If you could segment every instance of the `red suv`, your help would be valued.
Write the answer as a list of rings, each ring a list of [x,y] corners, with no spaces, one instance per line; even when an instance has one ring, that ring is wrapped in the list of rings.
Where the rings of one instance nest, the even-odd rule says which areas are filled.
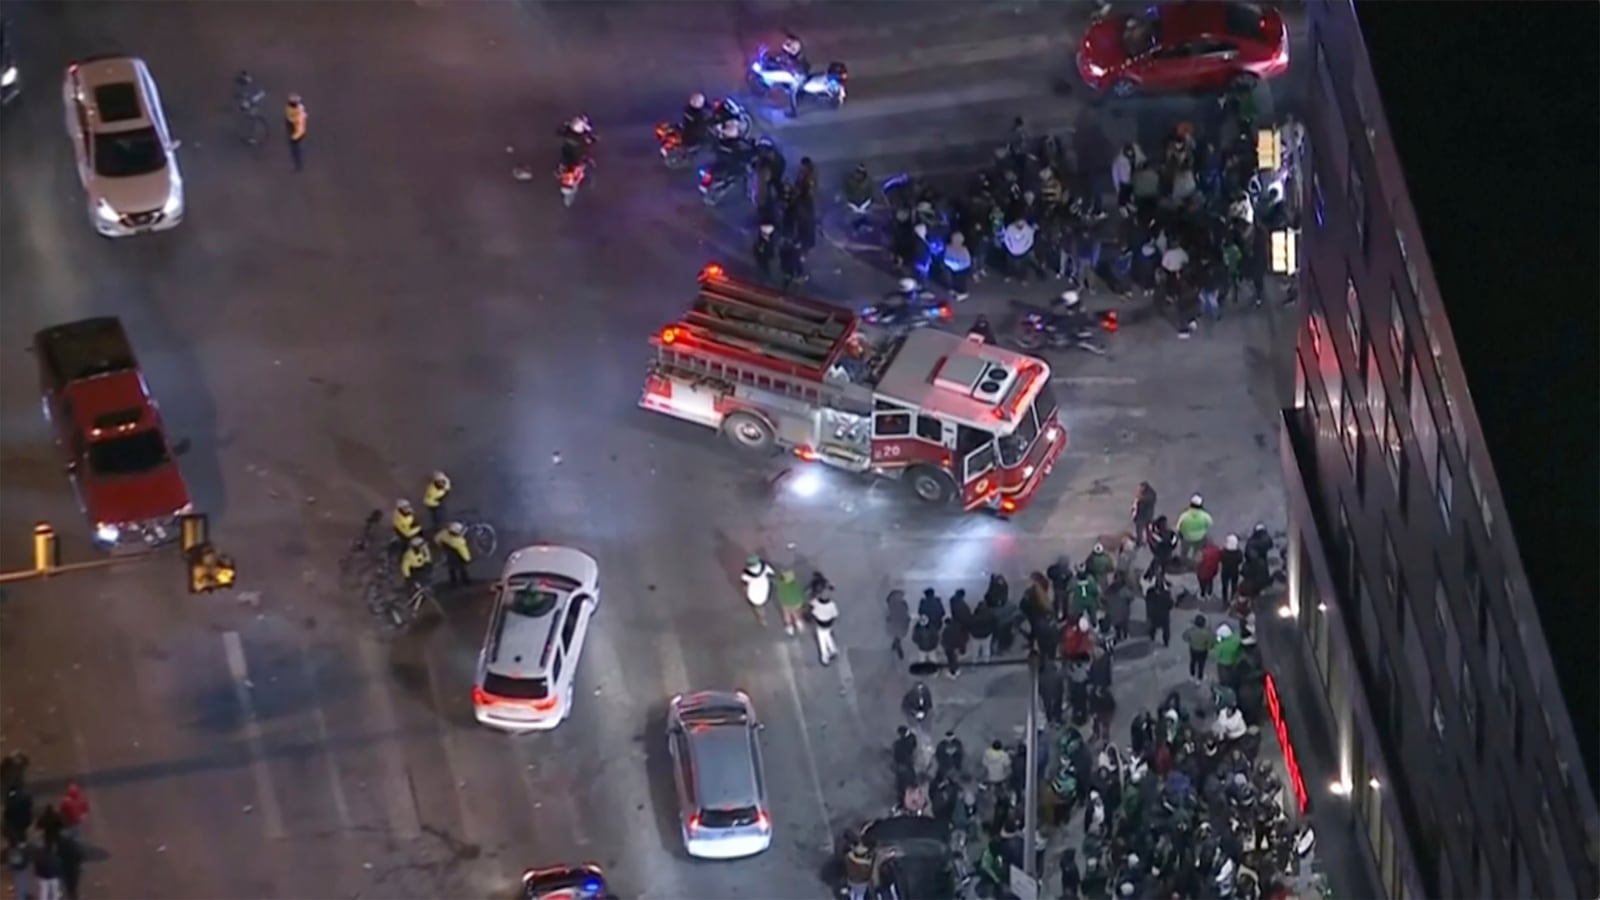
[[[1193,0],[1155,5],[1139,15],[1108,15],[1091,25],[1076,56],[1080,76],[1095,94],[1125,98],[1144,91],[1216,90],[1229,87],[1246,88],[1286,72],[1289,61],[1289,42],[1285,23],[1279,11],[1250,4],[1212,0]]]

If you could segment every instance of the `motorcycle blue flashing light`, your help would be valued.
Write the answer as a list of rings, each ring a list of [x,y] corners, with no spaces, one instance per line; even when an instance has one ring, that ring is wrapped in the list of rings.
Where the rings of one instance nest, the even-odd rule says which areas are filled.
[[[586,895],[598,895],[603,889],[603,882],[599,878],[591,876],[584,881],[581,886],[582,892]]]

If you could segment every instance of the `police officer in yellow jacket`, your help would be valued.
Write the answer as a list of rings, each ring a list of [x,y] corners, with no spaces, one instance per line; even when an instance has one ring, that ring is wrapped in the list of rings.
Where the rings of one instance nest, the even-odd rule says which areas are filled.
[[[447,521],[445,509],[446,500],[451,490],[451,481],[443,471],[435,471],[424,492],[423,503],[430,517],[430,526],[436,530],[443,528]]]
[[[404,581],[413,586],[422,586],[430,581],[432,558],[427,542],[419,535],[410,538],[406,551],[402,554],[400,564],[400,573]]]
[[[470,583],[468,566],[472,560],[471,550],[464,536],[465,528],[461,522],[451,522],[448,526],[437,533],[434,540],[442,549],[448,573],[448,581],[450,585],[464,585]]]
[[[416,518],[412,505],[408,500],[401,498],[396,501],[392,518],[392,526],[397,538],[403,543],[421,535],[422,529]]]
[[[294,170],[298,172],[302,169],[302,147],[307,132],[308,116],[306,108],[299,94],[295,93],[289,95],[285,111],[286,133]]]

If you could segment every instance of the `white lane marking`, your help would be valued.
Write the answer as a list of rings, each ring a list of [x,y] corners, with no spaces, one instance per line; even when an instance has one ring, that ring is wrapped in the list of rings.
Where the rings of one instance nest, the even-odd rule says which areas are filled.
[[[331,796],[342,830],[349,830],[353,823],[334,753],[326,714],[321,701],[321,693],[316,676],[316,672],[307,648],[302,643],[299,650],[305,677],[313,701],[312,708],[331,788]]]
[[[87,780],[94,770],[91,765],[87,751],[86,744],[81,733],[76,729],[72,729],[72,735],[73,747],[78,769],[83,780]],[[94,802],[93,815],[88,821],[96,823],[100,832],[106,835],[117,833],[104,813],[105,805],[98,797]]]
[[[1063,384],[1073,386],[1133,386],[1141,383],[1139,378],[1128,376],[1096,376],[1076,375],[1074,376],[1058,376],[1051,379],[1051,384]]]
[[[682,643],[675,632],[657,639],[656,643],[660,653],[660,674],[661,682],[667,697],[689,692],[692,687],[686,664]]]
[[[843,696],[845,700],[854,724],[859,734],[864,737],[869,735],[860,711],[858,694],[853,671],[847,650],[842,647],[832,662],[837,670]]]
[[[263,747],[261,726],[251,694],[253,687],[250,681],[240,635],[235,631],[226,631],[222,636],[227,666],[234,685],[237,701],[245,716],[244,731],[251,758],[251,769],[256,788],[257,802],[269,839],[283,839],[286,835],[283,819]]]
[[[436,669],[430,660],[424,655],[422,664],[426,672],[430,698],[437,735],[453,785],[451,792],[454,798],[462,828],[462,839],[464,843],[483,847],[481,830],[466,801],[466,794],[469,784],[467,773],[460,764],[461,758],[449,720],[446,714],[445,695],[440,689]],[[489,789],[494,790],[493,785],[488,785]]]
[[[823,789],[819,771],[801,696],[794,672],[792,654],[805,651],[795,649],[802,645],[798,642],[785,642],[779,659],[800,729],[801,745],[825,837],[825,851],[830,854],[835,851],[835,841],[832,833],[831,816]]]
[[[375,749],[380,758],[380,771],[374,774],[375,789],[381,794],[390,829],[401,838],[413,838],[421,834],[419,813],[410,787],[398,737],[399,725],[387,683],[381,676],[383,669],[380,646],[371,638],[363,635],[358,641],[365,686],[366,706],[374,711],[379,737],[375,742]]]

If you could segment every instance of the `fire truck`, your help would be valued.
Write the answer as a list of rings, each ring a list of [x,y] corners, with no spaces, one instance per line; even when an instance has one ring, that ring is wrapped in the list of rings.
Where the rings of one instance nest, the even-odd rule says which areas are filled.
[[[875,340],[864,333],[854,312],[811,299],[781,294],[728,276],[719,265],[710,265],[699,274],[697,295],[687,313],[650,339],[656,351],[640,403],[641,407],[718,430],[738,448],[758,456],[787,450],[806,460],[902,480],[915,496],[928,503],[1010,514],[1026,507],[1068,443],[1051,386],[1051,369],[1044,361],[968,337],[928,328]]]

